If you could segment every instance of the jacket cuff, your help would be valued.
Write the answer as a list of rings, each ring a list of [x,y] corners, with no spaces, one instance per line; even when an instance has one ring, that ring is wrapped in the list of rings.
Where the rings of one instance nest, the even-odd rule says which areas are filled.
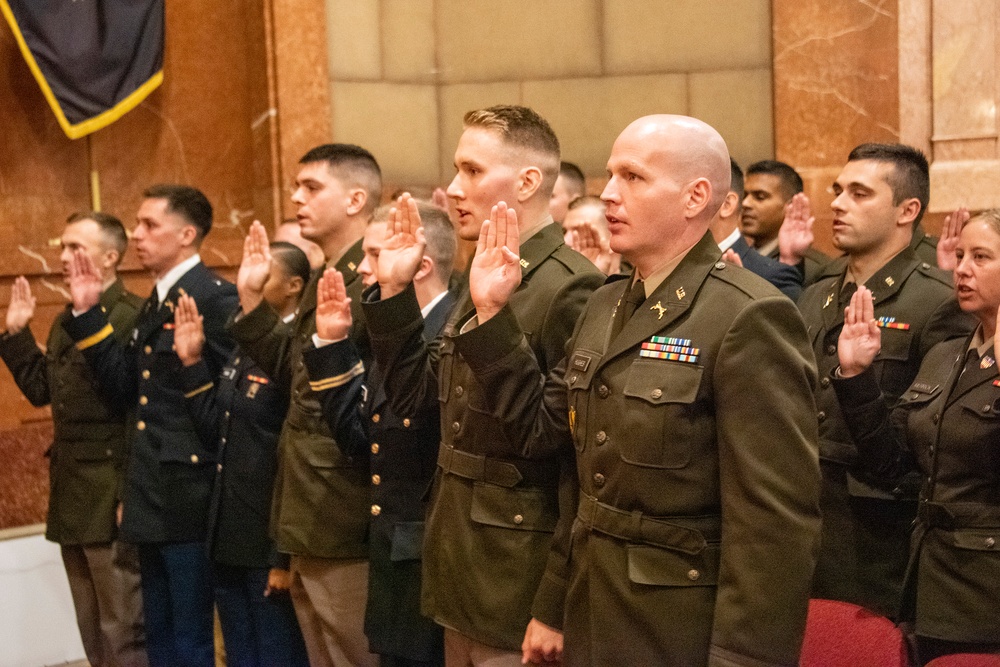
[[[566,582],[547,572],[543,576],[531,608],[532,617],[551,627],[562,630],[564,622],[564,607],[566,592]]]
[[[249,346],[270,333],[277,325],[280,319],[276,311],[267,302],[262,300],[258,306],[248,313],[244,313],[239,309],[231,315],[226,325],[226,329],[234,340],[241,345]]]
[[[508,305],[488,321],[454,337],[455,348],[475,371],[483,371],[508,356],[526,342],[516,317]]]
[[[104,307],[98,305],[75,317],[71,315],[63,319],[64,328],[75,343],[77,348],[82,350],[97,344],[112,334],[113,329],[108,321]]]
[[[5,360],[12,359],[25,358],[25,355],[32,354],[39,348],[29,326],[25,326],[19,333],[11,334],[5,331],[0,337],[0,356]]]
[[[416,321],[422,321],[422,317],[412,282],[403,292],[387,299],[381,299],[378,288],[370,289],[365,292],[362,303],[362,307],[365,315],[365,323],[370,335],[377,338],[388,337],[411,325]]]
[[[359,354],[353,342],[349,338],[317,348],[309,346],[303,351],[303,358],[309,378],[311,389],[317,392],[343,385],[358,375],[363,373],[365,369]]]
[[[182,389],[186,398],[191,398],[202,392],[212,388],[214,381],[208,366],[203,359],[188,367],[182,366],[180,370],[180,377]]]
[[[875,373],[870,368],[859,374],[849,378],[837,377],[836,373],[839,369],[839,365],[830,375],[832,383],[841,406],[847,411],[854,410],[880,400],[882,395]]]

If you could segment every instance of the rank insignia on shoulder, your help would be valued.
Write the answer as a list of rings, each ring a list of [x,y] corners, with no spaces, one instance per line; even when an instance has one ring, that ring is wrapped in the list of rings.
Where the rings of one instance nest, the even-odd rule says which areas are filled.
[[[686,294],[686,290],[682,286],[677,289],[675,293],[677,297],[679,300],[683,300],[685,298]]]
[[[658,315],[657,320],[662,319],[662,316],[666,313],[666,308],[662,306],[660,301],[650,307],[650,310],[657,311]]]
[[[876,321],[877,326],[881,328],[897,329],[902,330],[909,330],[911,324],[905,323],[897,323],[895,317],[881,316]]]
[[[641,357],[683,362],[688,363],[697,363],[701,349],[691,346],[691,340],[671,337],[653,336],[649,341],[643,342],[639,353]]]
[[[891,276],[887,276],[889,277],[886,277],[884,282],[889,286],[893,286],[895,282],[893,278]]]
[[[530,266],[530,262],[522,258],[523,259],[520,259],[519,263],[522,268],[526,269]]]
[[[349,262],[347,266],[351,271],[355,271],[356,269],[356,264],[353,262]]]
[[[994,358],[989,355],[985,355],[981,360],[980,364],[980,368],[985,370],[995,365],[996,361]]]

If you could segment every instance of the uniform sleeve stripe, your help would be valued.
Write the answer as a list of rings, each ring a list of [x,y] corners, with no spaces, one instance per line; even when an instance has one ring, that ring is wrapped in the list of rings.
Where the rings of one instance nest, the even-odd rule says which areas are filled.
[[[332,377],[310,382],[310,387],[312,391],[317,392],[341,386],[345,384],[355,377],[364,374],[364,363],[360,361],[347,372]]]
[[[93,346],[101,342],[108,337],[113,334],[113,327],[109,322],[98,332],[79,341],[75,344],[76,348],[81,351]]]
[[[186,393],[184,395],[185,398],[191,398],[199,394],[209,390],[214,386],[214,382],[210,382],[196,389]]]

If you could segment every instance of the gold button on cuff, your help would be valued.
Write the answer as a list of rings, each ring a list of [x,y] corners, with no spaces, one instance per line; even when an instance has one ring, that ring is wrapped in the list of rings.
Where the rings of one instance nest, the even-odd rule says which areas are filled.
[[[146,429],[146,424],[144,421],[140,420],[141,421],[138,421],[136,426],[138,430],[142,431]]]
[[[379,485],[381,481],[380,475],[376,474],[372,475],[372,481],[373,485]]]
[[[987,537],[984,541],[984,545],[988,548],[992,548],[995,546],[996,542],[994,538],[992,537]]]
[[[150,372],[148,369],[142,371],[142,378],[147,380],[150,376]]]
[[[404,427],[410,427],[411,423],[411,420],[408,418],[404,418],[403,423]]]
[[[378,516],[381,512],[381,507],[378,505],[372,505],[371,508],[371,514],[374,516]]]
[[[701,574],[697,569],[691,569],[687,574],[688,579],[692,581],[696,581],[700,578]]]
[[[378,443],[373,443],[371,446],[371,453],[374,454],[378,454],[380,448]]]
[[[377,424],[380,420],[380,416],[378,413],[374,413],[372,417],[372,421]]]
[[[514,524],[519,525],[523,523],[523,516],[519,514],[518,514],[513,517]]]
[[[139,404],[144,406],[148,404],[148,398],[144,395],[139,397]]]
[[[456,396],[460,397],[464,394],[464,390],[462,386],[457,386],[455,390],[455,392]]]
[[[193,463],[197,463],[199,462],[199,458],[197,455],[193,454],[192,454],[190,458],[191,462]]]
[[[604,444],[607,440],[607,434],[603,431],[599,431],[595,437],[597,444]]]

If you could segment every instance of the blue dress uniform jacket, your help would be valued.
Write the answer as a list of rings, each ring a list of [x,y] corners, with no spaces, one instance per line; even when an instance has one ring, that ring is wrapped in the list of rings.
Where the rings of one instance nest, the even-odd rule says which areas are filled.
[[[350,340],[307,350],[304,357],[313,385],[323,404],[323,410],[340,448],[350,456],[370,460],[371,495],[370,567],[365,629],[371,652],[425,662],[440,662],[443,655],[443,633],[441,627],[420,613],[421,567],[427,492],[435,471],[440,439],[439,410],[435,395],[412,413],[396,414],[387,403],[384,386],[394,379],[377,362],[365,375],[361,374],[362,360]],[[437,338],[456,299],[448,292],[425,317],[423,336],[429,346]]]
[[[54,427],[54,440],[50,452],[50,489],[46,531],[46,539],[65,545],[87,545],[111,542],[116,533],[115,514],[120,495],[131,425],[127,417],[130,406],[111,400],[61,325],[72,314],[67,311],[58,315],[49,332],[46,353],[39,349],[28,327],[16,334],[0,336],[0,353],[20,389],[33,405],[42,406],[51,403]],[[121,345],[127,342],[143,302],[141,298],[125,290],[119,278],[101,294],[100,303]]]
[[[467,286],[463,288],[444,328],[439,354],[433,354],[421,337],[424,325],[412,287],[389,299],[364,303],[373,352],[392,379],[385,387],[392,411],[405,416],[436,396],[440,403],[442,440],[431,497],[424,544],[422,611],[439,623],[481,643],[506,650],[519,651],[560,512],[560,480],[563,463],[554,451],[535,458],[522,456],[521,442],[509,435],[502,420],[486,409],[490,400],[453,343],[457,322],[473,310]],[[591,292],[605,279],[589,261],[563,244],[561,229],[552,223],[521,243],[522,282],[511,298],[511,309],[524,331],[540,366],[547,370],[559,363],[575,322]]]
[[[792,302],[752,272],[721,262],[718,247],[707,233],[612,339],[615,314],[628,282],[613,281],[593,294],[567,347],[568,356],[545,381],[509,308],[453,340],[459,352],[473,368],[488,400],[484,408],[498,419],[507,437],[529,450],[559,447],[575,452],[580,494],[578,512],[560,517],[560,524],[573,524],[561,544],[555,543],[542,587],[553,597],[564,601],[565,665],[794,665],[798,661],[819,534],[817,427],[813,391],[817,378],[803,323]]]
[[[1000,429],[1000,379],[992,346],[981,361],[977,353],[967,362],[968,339],[957,339],[936,345],[926,356],[912,384],[897,402],[880,390],[876,372],[868,372],[849,379],[833,381],[859,450],[860,458],[872,473],[891,481],[914,459],[923,476],[918,517],[911,544],[911,561],[907,576],[902,617],[907,621],[915,619],[916,634],[956,642],[1000,644]]]
[[[198,435],[185,403],[180,361],[173,349],[173,305],[184,292],[194,298],[203,317],[206,342],[203,354],[210,369],[217,374],[234,347],[223,326],[238,303],[235,286],[217,277],[201,262],[185,273],[172,288],[158,309],[153,300],[147,301],[126,344],[119,343],[105,314],[98,306],[76,317],[67,318],[63,324],[106,390],[122,405],[136,406],[136,420],[126,477],[121,535],[128,541],[136,543],[190,542],[204,540],[215,464],[215,446],[206,446]]]
[[[831,257],[814,248],[810,247],[807,250],[803,258],[800,262],[797,268],[803,279],[803,284],[806,288],[811,285],[819,279],[824,274],[824,270],[827,264],[831,261]],[[766,256],[777,261],[780,259],[780,249],[777,247]]]
[[[743,267],[768,281],[793,301],[797,301],[802,292],[803,276],[797,267],[784,264],[771,257],[764,256],[748,245],[742,236],[739,236],[730,248],[740,257]]]
[[[323,416],[319,399],[310,386],[302,355],[315,333],[316,288],[321,272],[317,270],[305,287],[296,318],[290,327],[282,327],[278,313],[264,301],[255,309],[230,322],[229,330],[240,346],[273,381],[289,390],[290,402],[279,440],[279,461],[272,508],[271,527],[278,548],[282,553],[332,559],[358,559],[368,557],[369,484],[366,459],[353,459],[339,449]],[[353,327],[351,337],[367,361],[367,337],[360,307],[362,282],[356,270],[363,257],[360,239],[336,262],[336,268],[343,274],[348,296],[352,298]]]
[[[287,387],[283,388],[270,380],[252,360],[238,348],[215,379],[204,360],[182,370],[188,408],[206,448],[217,448],[217,462],[208,522],[208,548],[213,562],[236,567],[265,569],[273,567],[288,568],[288,557],[277,554],[270,536],[269,525],[273,486],[277,468],[277,443],[288,405]]]
[[[863,605],[889,616],[897,610],[907,560],[909,531],[915,512],[915,492],[899,480],[888,486],[878,480],[868,479],[864,466],[857,466],[857,450],[829,378],[838,363],[837,343],[844,321],[844,300],[841,295],[846,274],[846,262],[840,259],[830,264],[820,281],[806,289],[798,303],[807,326],[821,378],[817,399],[823,486],[822,504],[824,519],[821,553],[816,574],[814,595]],[[872,367],[887,398],[897,399],[911,383],[924,356],[937,342],[969,334],[973,321],[961,312],[955,300],[949,275],[918,259],[912,250],[906,247],[864,283],[873,293],[875,318],[882,318],[882,348]]]

